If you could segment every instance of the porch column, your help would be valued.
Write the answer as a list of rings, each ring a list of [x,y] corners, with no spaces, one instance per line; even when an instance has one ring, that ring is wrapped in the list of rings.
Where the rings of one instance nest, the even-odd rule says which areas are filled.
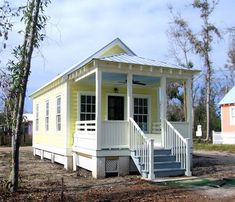
[[[166,77],[164,76],[161,77],[160,86],[160,112],[161,128],[161,134],[162,142],[162,146],[165,146],[165,129],[164,124],[165,126],[166,112],[167,105],[166,101],[167,103],[166,92]]]
[[[186,93],[187,111],[187,116],[188,128],[188,132],[189,138],[186,139],[187,143],[186,160],[186,173],[184,173],[188,176],[191,176],[191,172],[192,158],[192,144],[193,140],[192,135],[192,114],[193,110],[192,105],[192,77],[191,77],[186,80]]]
[[[127,121],[129,121],[129,117],[130,118],[132,117],[133,119],[133,94],[132,83],[133,77],[132,73],[128,73],[127,78]]]
[[[191,140],[192,140],[192,109],[193,111],[192,106],[192,79],[191,77],[187,79],[186,84],[186,93],[187,109],[187,121],[189,125],[189,129],[188,133]]]
[[[101,116],[102,112],[101,105],[101,91],[102,73],[97,66],[96,71],[96,139],[96,149],[99,150],[101,149],[101,123],[102,125]]]

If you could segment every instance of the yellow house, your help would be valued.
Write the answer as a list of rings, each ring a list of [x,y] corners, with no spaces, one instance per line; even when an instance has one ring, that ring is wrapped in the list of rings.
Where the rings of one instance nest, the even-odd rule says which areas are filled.
[[[34,154],[49,159],[53,162],[57,162],[63,164],[65,168],[75,170],[80,167],[90,170],[94,178],[103,177],[113,173],[124,175],[137,169],[143,177],[151,179],[161,176],[192,175],[190,170],[192,134],[192,117],[191,110],[187,110],[187,118],[185,122],[169,122],[166,118],[166,86],[168,81],[181,80],[186,82],[187,109],[192,109],[192,100],[191,85],[192,77],[198,70],[171,65],[138,56],[124,44],[121,40],[117,38],[84,61],[70,68],[36,91],[32,94],[34,123],[33,127],[33,144]]]

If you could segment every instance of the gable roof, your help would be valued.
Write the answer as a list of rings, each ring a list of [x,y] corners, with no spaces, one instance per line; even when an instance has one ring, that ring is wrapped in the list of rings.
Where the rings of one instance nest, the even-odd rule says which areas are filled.
[[[121,53],[125,53],[129,55],[136,55],[131,49],[118,38],[117,38],[99,50],[83,61],[73,66],[67,70],[65,72],[61,73],[61,77],[62,76],[66,75],[74,71],[87,63],[88,63],[93,59],[98,57],[109,56],[113,54],[113,53],[117,54]]]
[[[224,97],[219,103],[219,105],[228,104],[235,103],[235,85]]]
[[[50,84],[58,80],[58,79],[62,79],[62,81],[65,81],[68,77],[68,75],[89,63],[94,59],[102,60],[106,61],[110,61],[126,63],[145,65],[149,65],[167,68],[171,68],[184,69],[186,70],[199,72],[198,70],[194,69],[189,69],[182,67],[174,65],[170,65],[162,62],[158,62],[154,60],[139,57],[124,43],[118,38],[116,38],[108,44],[96,52],[86,59],[81,62],[76,64],[70,68],[58,75],[53,79],[34,92],[32,93],[30,97],[33,97],[33,95],[43,89]]]

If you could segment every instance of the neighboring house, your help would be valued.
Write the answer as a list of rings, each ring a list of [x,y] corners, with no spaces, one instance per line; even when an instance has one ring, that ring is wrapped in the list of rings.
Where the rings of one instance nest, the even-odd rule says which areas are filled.
[[[198,70],[171,65],[138,56],[124,44],[121,40],[117,38],[84,61],[72,67],[61,74],[32,94],[34,123],[33,128],[33,141],[34,155],[40,155],[42,159],[47,158],[54,162],[60,162],[67,169],[73,168],[75,170],[80,167],[90,170],[94,178],[103,177],[115,172],[120,175],[125,175],[137,168],[141,175],[150,179],[161,176],[191,175],[190,168],[192,140],[192,97],[191,86],[192,76],[198,73]],[[171,123],[166,120],[167,103],[166,90],[167,81],[186,81],[187,111],[187,117],[186,122],[177,122]]]
[[[219,103],[221,110],[221,132],[213,132],[213,143],[218,144],[235,144],[235,85],[225,96]]]
[[[33,114],[31,113],[24,113],[23,116],[23,126],[24,124],[23,129],[23,133],[29,136],[32,136],[33,130]]]

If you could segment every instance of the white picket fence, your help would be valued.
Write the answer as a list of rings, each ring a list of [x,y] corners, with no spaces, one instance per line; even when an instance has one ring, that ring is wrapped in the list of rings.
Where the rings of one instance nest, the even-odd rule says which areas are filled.
[[[213,139],[213,144],[235,144],[235,132],[218,132],[212,131]]]

